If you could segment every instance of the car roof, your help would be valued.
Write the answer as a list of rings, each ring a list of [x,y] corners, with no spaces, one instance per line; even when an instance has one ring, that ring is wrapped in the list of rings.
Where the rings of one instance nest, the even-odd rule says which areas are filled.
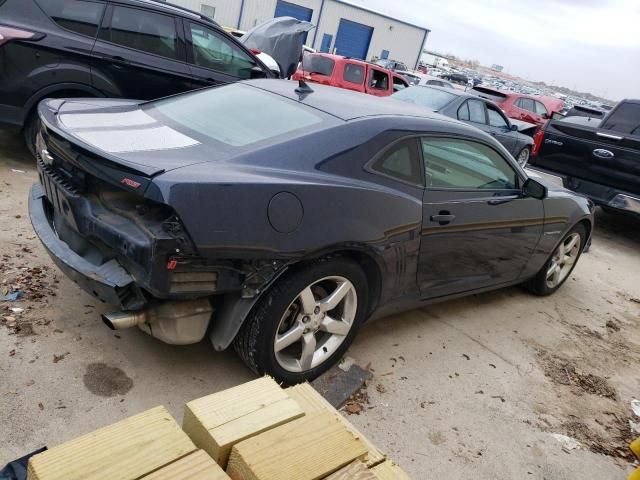
[[[438,120],[445,120],[436,114],[430,114],[423,108],[390,98],[381,98],[366,94],[330,86],[326,86],[314,83],[309,85],[313,91],[307,94],[299,94],[295,91],[298,86],[297,82],[272,79],[261,79],[242,82],[247,84],[296,101],[329,114],[342,120],[347,121],[369,116],[427,117]]]
[[[115,4],[118,3],[130,5],[141,6],[166,13],[176,14],[185,17],[208,22],[219,27],[220,25],[211,18],[192,10],[159,0],[113,0]]]

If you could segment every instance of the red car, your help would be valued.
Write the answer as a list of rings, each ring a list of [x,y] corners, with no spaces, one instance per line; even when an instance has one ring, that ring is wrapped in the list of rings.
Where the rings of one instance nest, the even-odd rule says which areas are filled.
[[[306,53],[303,58],[298,70],[293,76],[294,80],[303,80],[365,93],[377,96],[391,96],[394,92],[409,87],[407,80],[402,76],[384,68],[359,60],[331,54],[321,53]]]
[[[503,91],[481,86],[471,89],[479,96],[491,100],[499,106],[505,113],[510,118],[523,121],[541,126],[545,124],[548,119],[550,119],[553,113],[561,111],[564,107],[564,102],[556,98],[541,96],[535,96]]]

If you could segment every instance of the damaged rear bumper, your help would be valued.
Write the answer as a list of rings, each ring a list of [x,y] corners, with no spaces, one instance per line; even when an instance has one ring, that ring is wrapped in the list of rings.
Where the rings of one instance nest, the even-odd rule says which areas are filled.
[[[29,199],[29,216],[36,234],[58,268],[82,288],[102,301],[119,307],[124,310],[135,310],[143,308],[146,303],[146,299],[140,288],[136,285],[132,276],[113,258],[100,265],[95,265],[74,251],[62,240],[58,237],[52,223],[51,216],[47,210],[45,193],[41,185],[37,183],[31,187]]]

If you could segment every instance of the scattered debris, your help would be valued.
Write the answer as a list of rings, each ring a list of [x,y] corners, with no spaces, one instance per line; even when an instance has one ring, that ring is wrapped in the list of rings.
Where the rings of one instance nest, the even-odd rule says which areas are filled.
[[[348,372],[351,367],[355,364],[355,359],[353,359],[353,358],[348,356],[343,358],[341,362],[338,364],[338,368],[339,368],[345,372]]]
[[[635,297],[628,299],[632,302],[640,304],[640,298],[636,298]]]
[[[507,402],[506,401],[504,397],[500,395],[495,395],[490,397],[494,399],[498,399],[503,403]]]
[[[376,386],[376,390],[380,393],[386,393],[386,388],[383,384],[379,383]]]
[[[629,403],[631,404],[631,408],[634,414],[638,417],[640,417],[640,400],[634,399]]]
[[[22,297],[23,293],[20,291],[14,291],[12,292],[4,293],[4,294],[0,296],[0,301],[16,301]]]
[[[24,308],[12,307],[8,309],[15,314],[19,314],[24,312]]]
[[[615,332],[616,332],[620,331],[620,327],[617,322],[616,322],[612,320],[608,320],[606,323],[606,327],[611,330]]]
[[[42,411],[44,410],[44,406],[42,402],[39,402],[38,405],[39,409]]]
[[[12,169],[10,170],[14,173],[18,173],[25,174],[26,172],[26,171],[18,169]]]
[[[468,355],[464,353],[463,352],[462,357],[466,359],[466,360],[470,360],[470,359],[469,355]]]
[[[559,442],[561,443],[563,450],[569,451],[581,448],[581,443],[576,440],[564,434],[552,433],[551,436]]]
[[[348,401],[345,406],[344,409],[347,413],[352,414],[359,414],[363,410],[363,406],[359,402],[353,401]]]
[[[491,362],[489,365],[489,366],[495,369],[497,368],[496,365],[492,364]]]
[[[9,356],[12,357],[15,355],[16,351],[15,349],[11,349],[13,350],[9,351]]]
[[[53,363],[57,363],[64,359],[66,356],[70,354],[70,352],[66,352],[66,353],[59,355],[54,354],[53,359]]]

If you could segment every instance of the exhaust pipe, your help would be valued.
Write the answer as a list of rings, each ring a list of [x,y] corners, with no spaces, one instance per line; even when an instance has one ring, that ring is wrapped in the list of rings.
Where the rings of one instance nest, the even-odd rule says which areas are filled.
[[[114,312],[103,314],[102,317],[103,322],[112,330],[119,330],[134,327],[145,323],[147,319],[147,311],[122,311],[120,312]]]
[[[127,311],[107,313],[102,315],[103,322],[112,330],[119,330],[137,326],[145,332],[169,344],[182,345],[196,343],[202,340],[205,334],[213,312],[212,306],[207,298],[185,301],[170,301],[162,303],[157,303],[142,311]]]

